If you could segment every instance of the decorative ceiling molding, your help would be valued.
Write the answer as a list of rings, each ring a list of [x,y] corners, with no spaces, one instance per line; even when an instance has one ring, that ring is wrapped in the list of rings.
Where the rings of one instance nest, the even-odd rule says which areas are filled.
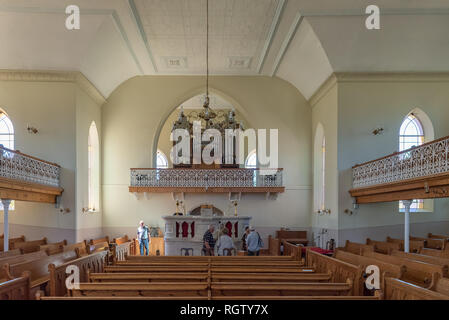
[[[272,24],[270,28],[269,33],[261,54],[259,63],[257,67],[257,71],[259,75],[260,74],[264,64],[267,55],[272,43],[273,39],[278,27],[280,20],[281,16],[285,6],[286,0],[280,0],[278,4],[274,18]]]
[[[75,84],[86,93],[100,106],[106,102],[105,98],[89,80],[79,71],[35,71],[13,70],[0,70],[0,81],[11,81],[34,82],[66,82]]]
[[[337,84],[337,76],[334,74],[332,74],[319,88],[312,96],[309,100],[309,102],[312,108],[324,97],[325,97],[330,90]]]
[[[158,73],[158,69],[150,46],[143,26],[142,21],[138,12],[138,10],[134,0],[128,0],[129,7],[131,12],[131,16],[139,32],[141,38],[145,46],[149,59],[150,60],[152,65],[155,72],[156,73]]]
[[[349,73],[339,72],[335,74],[338,82],[344,83],[355,82],[449,82],[449,72],[373,72],[367,73],[363,72]]]
[[[301,24],[303,20],[304,16],[303,16],[298,12],[294,19],[292,24],[281,46],[277,56],[275,60],[271,74],[271,76],[275,76],[275,74],[276,74],[280,64],[290,44]]]

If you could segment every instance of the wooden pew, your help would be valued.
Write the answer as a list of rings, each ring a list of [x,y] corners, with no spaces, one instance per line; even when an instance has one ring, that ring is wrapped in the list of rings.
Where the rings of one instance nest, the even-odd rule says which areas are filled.
[[[104,272],[104,268],[106,264],[107,257],[108,251],[103,251],[101,252],[93,253],[93,254],[72,260],[59,265],[52,263],[48,265],[49,277],[49,294],[52,296],[62,296],[67,294],[67,291],[65,282],[68,276],[66,270],[68,266],[77,266],[80,272],[80,282],[89,282],[89,272],[96,273]]]
[[[0,283],[0,300],[30,300],[30,275],[28,272],[24,272],[20,277],[10,280],[6,282]]]
[[[366,244],[368,245],[372,245],[374,249],[374,252],[380,253],[387,254],[392,250],[400,250],[403,248],[402,247],[400,243],[396,243],[379,241],[372,240],[368,238],[367,237]]]
[[[429,256],[421,254],[411,253],[407,253],[400,251],[393,251],[392,250],[391,255],[410,259],[424,262],[436,265],[445,266],[449,271],[449,258],[443,258],[431,256]]]
[[[200,273],[192,273],[188,274],[180,273],[89,273],[89,282],[171,282],[175,281],[182,282],[196,282],[208,281],[209,274],[205,272]],[[306,273],[283,274],[273,273],[217,273],[215,272],[210,274],[211,281],[216,282],[254,282],[258,281],[265,282],[329,282],[331,276],[328,274]]]
[[[438,257],[449,259],[449,250],[447,250],[448,246],[446,246],[446,250],[439,250],[426,248],[422,248],[419,253],[423,255]]]
[[[107,273],[118,272],[135,273],[139,272],[140,273],[152,273],[159,272],[157,273],[172,272],[178,272],[189,273],[196,272],[194,273],[201,272],[208,272],[209,269],[208,266],[196,267],[185,267],[181,265],[176,266],[172,267],[165,267],[143,266],[119,266],[116,265],[112,266],[105,266],[104,271]]]
[[[442,250],[444,249],[446,244],[446,240],[444,239],[428,238],[414,237],[410,237],[410,240],[424,241],[425,246],[423,247],[433,249]]]
[[[345,250],[344,251],[359,255],[362,255],[365,250],[368,251],[374,251],[374,246],[372,245],[363,244],[354,242],[349,242],[351,241],[347,240],[344,247],[342,248],[337,248],[343,250]]]
[[[6,258],[8,257],[17,256],[21,254],[20,249],[14,249],[12,250],[11,250],[0,252],[0,259]]]
[[[68,261],[74,260],[76,258],[76,254],[73,252],[68,252],[46,257],[38,260],[10,265],[6,263],[3,267],[7,275],[7,278],[10,280],[20,276],[23,272],[28,271],[30,272],[31,288],[33,291],[33,295],[38,289],[46,291],[46,286],[49,280],[49,276],[48,265],[51,263],[58,265],[62,264]]]
[[[268,237],[268,255],[273,256],[280,256],[281,252],[280,251],[280,240],[277,238],[273,238],[270,234]]]
[[[421,287],[398,279],[390,278],[386,278],[385,285],[384,295],[386,300],[449,300],[449,296],[427,289]]]
[[[428,234],[428,238],[441,239],[445,239],[443,240],[449,241],[449,236],[443,235],[437,235],[430,233]]]
[[[302,250],[303,246],[294,244],[285,239],[283,239],[282,242],[284,250],[283,255],[286,256],[292,256],[294,260],[301,261],[302,261]]]
[[[334,252],[334,258],[349,263],[353,265],[357,265],[361,267],[363,271],[363,277],[369,276],[364,272],[368,266],[374,265],[378,267],[380,272],[380,287],[382,291],[384,289],[385,281],[385,277],[392,277],[396,278],[401,279],[406,270],[406,267],[402,265],[396,265],[378,260],[368,257],[355,254],[338,249]],[[365,287],[365,285],[362,286]]]
[[[126,234],[125,236],[117,238],[115,238],[113,239],[113,243],[118,244],[116,245],[120,245],[127,242],[131,242],[131,238],[130,240]]]
[[[44,251],[39,251],[31,253],[18,255],[17,255],[0,259],[0,266],[2,266],[7,263],[11,265],[20,263],[33,261],[48,257],[48,253]]]
[[[429,287],[435,274],[439,273],[446,277],[448,271],[445,267],[431,264],[423,262],[395,256],[381,254],[373,252],[365,252],[364,255],[382,261],[393,264],[406,266],[406,269],[403,275],[403,280],[424,287]]]
[[[323,255],[307,249],[306,252],[306,265],[309,267],[314,268],[315,272],[322,273],[327,273],[332,275],[331,282],[338,283],[346,283],[349,279],[353,285],[353,289],[350,295],[363,295],[363,287],[364,281],[362,275],[363,275],[363,271],[361,267],[330,257]]]
[[[37,300],[52,301],[78,301],[95,300],[99,301],[130,300],[151,300],[149,301],[159,300],[230,300],[230,297],[226,296],[208,297],[204,296],[186,297],[179,296],[171,297],[168,296],[164,297],[141,297],[143,296],[125,297],[122,296],[118,297],[111,296],[107,297],[90,296],[70,297],[52,297],[42,296]],[[250,300],[254,301],[273,300],[349,300],[381,300],[381,296],[232,296],[232,300]]]
[[[105,241],[103,242],[98,242],[95,244],[91,244],[88,246],[89,254],[102,251],[109,250],[109,243]]]
[[[179,263],[199,261],[203,262],[216,261],[294,261],[293,257],[289,256],[130,256],[126,256],[126,261],[133,262],[148,262],[155,261],[153,262],[166,261],[177,262]]]
[[[276,238],[280,240],[282,244],[282,239],[286,239],[295,240],[297,244],[301,244],[305,246],[307,246],[308,242],[307,235],[307,231],[296,231],[286,230],[281,228],[280,230],[276,231]]]
[[[298,261],[236,261],[210,261],[212,262],[204,261],[187,261],[182,263],[178,262],[174,262],[154,261],[143,262],[121,261],[117,261],[115,264],[119,266],[155,266],[160,267],[169,266],[167,267],[184,265],[185,266],[207,266],[209,265],[213,267],[258,267],[287,268],[299,268],[303,265]]]
[[[129,256],[131,252],[131,244],[133,244],[129,241],[127,242],[123,242],[119,244],[113,243],[111,246],[112,260],[112,264],[114,264],[118,262],[119,261],[125,261],[127,256]]]
[[[88,253],[87,252],[87,244],[86,240],[76,243],[67,245],[64,245],[64,252],[67,251],[75,251],[75,248],[78,248],[82,250],[84,249],[84,252]]]
[[[411,253],[416,253],[426,246],[425,239],[424,241],[420,240],[411,240],[410,238],[409,245],[409,249]],[[387,242],[392,243],[399,243],[401,246],[400,250],[403,251],[404,251],[404,240],[400,239],[396,239],[389,237],[386,238]]]
[[[232,297],[237,296],[241,297],[252,296],[309,296],[307,295],[318,296],[322,295],[327,296],[348,296],[353,291],[352,282],[348,279],[347,283],[297,283],[291,282],[287,283],[283,282],[250,282],[246,283],[234,282],[227,282],[211,283],[211,294],[213,297],[220,296]]]
[[[95,245],[101,243],[105,243],[103,242],[109,243],[109,238],[110,237],[106,236],[105,237],[97,239],[91,239],[89,243],[91,245]]]
[[[25,241],[25,237],[23,234],[22,236],[15,238],[10,238],[9,241],[9,250],[15,249],[14,248],[14,244],[16,243],[23,242]],[[3,235],[0,239],[0,251],[4,252],[4,238]]]
[[[39,251],[41,245],[46,245],[47,243],[47,239],[45,236],[43,239],[39,240],[20,242],[16,242],[14,243],[12,248],[10,249],[20,249],[23,254],[32,252]]]
[[[438,274],[434,279],[429,289],[430,290],[440,293],[449,297],[449,278],[444,278],[440,275]]]
[[[40,245],[40,251],[47,251],[48,255],[52,255],[64,252],[64,246],[68,245],[67,244],[67,240],[63,240],[63,241],[55,243],[52,243],[44,245]]]
[[[175,296],[188,298],[200,296],[201,297],[208,297],[209,289],[208,291],[209,284],[205,282],[186,282],[138,283],[127,282],[123,283],[79,283],[79,289],[73,289],[69,290],[69,296],[77,297],[78,296],[126,296],[138,296],[171,297]]]

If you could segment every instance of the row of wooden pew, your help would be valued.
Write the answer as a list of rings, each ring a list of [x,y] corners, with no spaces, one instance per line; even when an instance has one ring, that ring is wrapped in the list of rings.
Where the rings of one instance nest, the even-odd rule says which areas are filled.
[[[374,242],[368,240],[366,244],[363,244],[347,241],[345,247],[339,248],[335,251],[333,258],[360,267],[363,273],[363,279],[369,276],[366,272],[368,266],[378,266],[380,273],[380,289],[385,295],[386,299],[436,299],[449,300],[449,255],[445,256],[448,250],[440,250],[421,247],[418,253],[406,253],[400,250],[400,246],[394,248],[389,246],[391,243],[401,243],[390,241],[382,242],[378,241]],[[427,255],[430,249],[432,253],[439,252],[440,256],[432,255]],[[395,287],[390,286],[394,278]],[[364,285],[365,294],[369,294],[365,286]]]
[[[245,299],[260,300],[274,300],[333,299],[337,300],[368,299],[379,299],[381,296],[360,296],[358,286],[354,284],[352,275],[345,279],[343,275],[337,278],[328,272],[320,272],[307,266],[292,256],[264,256],[254,257],[242,256],[220,257],[126,256],[126,261],[115,261],[113,265],[105,265],[103,272],[88,272],[88,281],[80,283],[78,288],[69,290],[66,297],[41,297],[42,300],[61,300],[71,299],[75,300],[94,299],[162,299],[212,300],[230,299],[235,300]]]
[[[127,236],[115,240],[111,245],[108,238],[94,239],[70,245],[63,244],[60,252],[49,255],[47,250],[42,250],[30,253],[21,254],[20,251],[8,251],[9,254],[0,258],[0,300],[5,299],[17,299],[17,293],[13,288],[18,285],[23,287],[19,291],[24,299],[34,297],[36,293],[43,295],[53,295],[59,292],[65,291],[66,268],[70,265],[77,265],[84,275],[89,270],[102,270],[104,264],[113,259],[118,260],[124,258],[125,253],[129,253],[129,248],[130,242]],[[29,283],[29,290],[24,290],[23,286]],[[113,247],[110,253],[110,247]]]

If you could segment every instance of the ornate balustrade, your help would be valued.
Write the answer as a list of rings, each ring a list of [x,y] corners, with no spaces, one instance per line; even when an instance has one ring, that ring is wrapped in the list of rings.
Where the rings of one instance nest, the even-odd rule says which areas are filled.
[[[225,192],[229,191],[234,192],[283,192],[282,169],[229,169],[198,169],[185,168],[181,169],[131,169],[131,179],[130,192],[171,192]]]
[[[3,199],[9,199],[26,201],[47,202],[53,203],[56,202],[56,196],[60,196],[63,190],[60,186],[60,171],[61,169],[59,165],[24,154],[18,151],[8,149],[0,145],[0,197]]]
[[[60,187],[60,166],[56,164],[45,161],[22,153],[18,151],[11,150],[0,146],[0,177],[51,186],[56,187]]]
[[[449,172],[449,136],[408,150],[387,156],[378,160],[371,161],[364,164],[353,166],[353,187],[357,188],[375,185],[406,180],[416,178],[433,175],[445,172]]]
[[[362,164],[352,167],[353,183],[353,190],[350,190],[351,195],[357,198],[359,203],[418,199],[445,197],[449,196],[448,180],[449,174],[449,137],[445,137],[413,148]]]

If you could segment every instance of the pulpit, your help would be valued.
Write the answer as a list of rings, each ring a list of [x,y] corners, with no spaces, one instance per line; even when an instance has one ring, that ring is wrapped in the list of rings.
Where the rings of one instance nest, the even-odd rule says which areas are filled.
[[[165,216],[163,218],[165,222],[165,233],[164,237],[165,243],[165,255],[172,256],[180,256],[182,248],[192,248],[194,256],[200,256],[203,245],[203,235],[212,223],[215,227],[214,238],[218,239],[220,230],[225,227],[233,240],[237,250],[241,245],[241,239],[243,235],[245,227],[250,224],[251,217],[245,216],[226,216],[218,209],[210,205],[204,205],[192,210],[188,215],[184,216],[177,215]]]

